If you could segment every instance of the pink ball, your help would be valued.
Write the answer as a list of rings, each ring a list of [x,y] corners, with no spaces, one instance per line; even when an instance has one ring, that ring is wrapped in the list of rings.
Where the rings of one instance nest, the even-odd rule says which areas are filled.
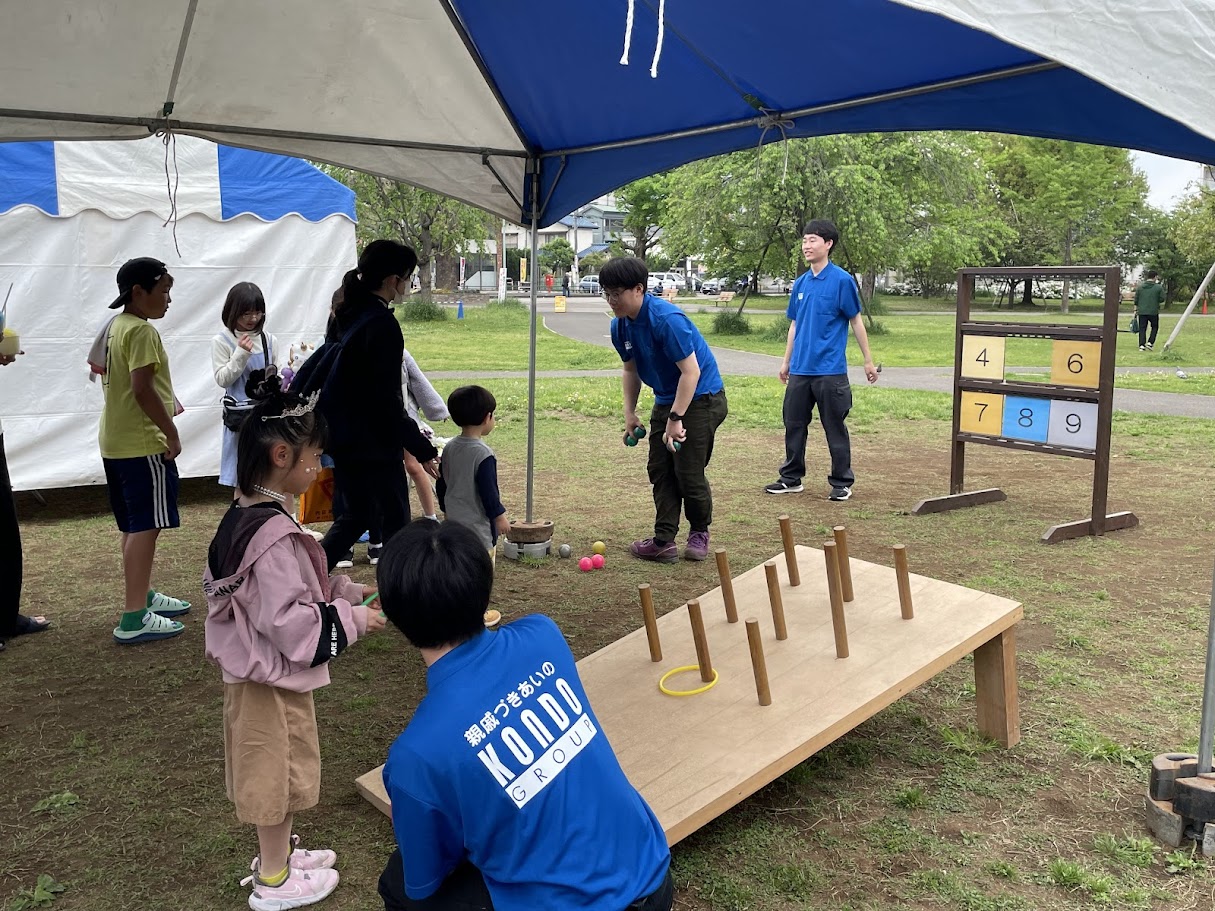
[[[591,562],[594,569],[599,569],[604,567],[605,563],[605,557],[601,554],[596,554],[591,557]]]
[[[589,572],[594,568],[592,559],[589,557],[582,557],[579,561],[579,567],[582,572]]]

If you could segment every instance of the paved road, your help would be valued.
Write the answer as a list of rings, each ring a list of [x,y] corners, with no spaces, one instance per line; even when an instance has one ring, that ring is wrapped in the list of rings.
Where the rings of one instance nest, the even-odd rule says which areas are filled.
[[[1117,388],[1115,392],[1114,408],[1122,411],[1215,419],[1215,396],[1143,391]],[[548,312],[540,315],[547,329],[576,340],[605,347],[610,346],[609,329],[610,313],[603,301],[579,300],[564,315]],[[892,388],[947,392],[952,390],[952,367],[908,367],[884,366],[879,383]],[[711,348],[724,375],[776,376],[780,361],[779,357],[716,347]],[[618,376],[617,370],[583,370],[579,371],[545,371],[538,375],[549,377],[579,377]],[[865,383],[861,368],[850,368],[850,377],[855,384]],[[465,373],[431,373],[435,378],[464,378],[470,375]],[[493,374],[506,377],[527,376],[525,370]],[[1118,372],[1150,372],[1154,368],[1120,368]],[[1185,368],[1191,373],[1202,372],[1202,368]],[[1035,368],[1011,368],[1029,371]]]

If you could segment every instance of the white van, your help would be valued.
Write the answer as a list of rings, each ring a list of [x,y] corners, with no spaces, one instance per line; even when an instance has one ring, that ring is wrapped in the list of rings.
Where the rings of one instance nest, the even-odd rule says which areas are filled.
[[[650,292],[659,296],[668,290],[680,291],[684,286],[684,278],[678,274],[673,272],[656,272],[649,274]]]

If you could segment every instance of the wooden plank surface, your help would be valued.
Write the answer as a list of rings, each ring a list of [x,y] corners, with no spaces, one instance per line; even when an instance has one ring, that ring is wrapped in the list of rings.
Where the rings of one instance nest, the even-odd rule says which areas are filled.
[[[797,546],[800,586],[790,588],[785,563],[777,554],[788,640],[776,640],[763,563],[732,580],[740,618],[758,618],[772,699],[771,706],[759,706],[744,622],[728,623],[720,587],[698,598],[719,683],[705,694],[683,698],[666,696],[658,690],[658,677],[673,667],[697,663],[687,607],[682,604],[658,620],[664,662],[652,663],[644,626],[578,662],[579,672],[595,712],[627,775],[656,813],[673,845],[950,665],[1017,624],[1023,613],[1017,602],[915,574],[909,575],[916,618],[903,621],[894,569],[851,557],[855,600],[845,605],[851,657],[836,659],[823,552],[819,549]],[[359,791],[385,814],[390,810],[377,767],[355,781]],[[668,680],[668,687],[692,689],[701,684],[694,670]],[[657,580],[652,593],[660,610],[671,609]],[[641,618],[636,601],[621,604]],[[1016,694],[1015,676],[1003,691]]]

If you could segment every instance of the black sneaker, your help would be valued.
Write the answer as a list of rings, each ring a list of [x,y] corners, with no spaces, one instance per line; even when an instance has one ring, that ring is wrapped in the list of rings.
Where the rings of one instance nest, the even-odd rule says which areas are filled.
[[[804,488],[800,482],[789,482],[782,479],[768,485],[764,488],[765,492],[771,494],[778,494],[802,492]]]
[[[828,499],[832,501],[847,501],[852,495],[852,491],[851,487],[833,487],[832,491]]]
[[[367,549],[367,553],[370,565],[374,566],[378,564],[382,553],[383,547],[383,543],[369,543]]]

